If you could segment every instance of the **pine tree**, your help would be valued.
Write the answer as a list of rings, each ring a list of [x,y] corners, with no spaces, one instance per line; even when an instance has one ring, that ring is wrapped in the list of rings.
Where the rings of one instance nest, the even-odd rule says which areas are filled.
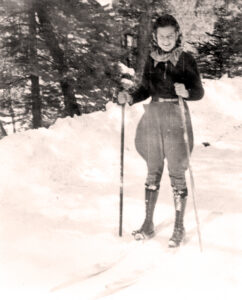
[[[1,54],[4,62],[1,66],[1,81],[4,88],[2,94],[1,109],[6,119],[9,116],[12,120],[13,128],[13,132],[20,129],[37,128],[41,126],[50,124],[51,120],[44,115],[44,109],[50,112],[56,107],[56,103],[53,105],[44,101],[42,95],[45,91],[45,85],[40,85],[40,81],[44,82],[44,78],[49,78],[51,73],[49,59],[47,55],[47,51],[45,46],[39,35],[39,31],[36,17],[36,13],[33,0],[26,0],[17,2],[11,1],[2,1],[2,21],[0,26],[0,30],[2,35],[1,40],[2,47]],[[61,114],[60,109],[61,105],[58,105],[58,116]],[[54,83],[49,80],[47,85],[50,86]]]
[[[42,0],[46,5],[40,6],[38,12],[41,32],[44,39],[56,66],[61,83],[63,94],[69,98],[78,98],[79,107],[83,113],[102,109],[105,110],[106,103],[112,99],[113,92],[119,85],[119,75],[118,62],[120,57],[119,28],[112,15],[112,10],[105,9],[95,0],[82,1],[74,0],[65,1],[52,0],[51,2]]]
[[[119,86],[120,76],[118,65],[120,58],[120,40],[119,27],[113,16],[113,11],[102,6],[95,0],[82,1],[78,0],[23,0],[19,2],[3,0],[0,15],[2,19],[0,30],[1,55],[4,61],[0,66],[2,99],[0,106],[3,114],[2,118],[11,117],[13,127],[13,131],[26,128],[35,128],[41,126],[48,126],[54,122],[57,117],[85,113],[101,109],[105,110],[106,103],[113,100],[113,95]]]
[[[241,69],[241,18],[242,14],[238,14],[234,16],[233,12],[228,10],[225,6],[216,9],[217,20],[215,23],[213,33],[206,33],[210,38],[208,42],[202,43],[197,43],[198,57],[199,63],[201,70],[205,77],[212,78],[219,78],[225,74],[227,74],[230,76],[239,75]],[[239,69],[238,63],[240,67]]]

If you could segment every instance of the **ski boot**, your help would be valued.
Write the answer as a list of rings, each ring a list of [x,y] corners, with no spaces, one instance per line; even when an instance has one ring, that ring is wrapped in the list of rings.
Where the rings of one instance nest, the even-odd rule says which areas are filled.
[[[168,246],[171,248],[179,247],[185,237],[185,229],[183,223],[184,214],[186,205],[187,197],[188,191],[187,193],[187,188],[186,188],[182,190],[178,190],[175,188],[173,188],[174,200],[176,213],[175,218],[175,223],[173,232],[172,236],[169,241]]]
[[[144,222],[140,229],[138,230],[133,231],[132,234],[134,236],[135,240],[141,240],[148,239],[152,238],[155,234],[153,221],[153,217],[154,211],[158,196],[159,191],[157,186],[148,186],[145,190],[145,196],[146,216]]]

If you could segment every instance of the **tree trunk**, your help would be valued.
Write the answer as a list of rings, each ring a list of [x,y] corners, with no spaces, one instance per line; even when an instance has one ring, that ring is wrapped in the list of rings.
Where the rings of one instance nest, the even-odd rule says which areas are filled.
[[[2,135],[3,137],[8,135],[1,121],[0,122],[1,137]]]
[[[66,60],[64,54],[64,52],[59,45],[58,39],[57,38],[45,7],[43,7],[43,3],[39,3],[37,0],[36,4],[38,17],[40,22],[41,28],[41,34],[45,40],[46,44],[49,49],[55,63],[60,76],[60,84],[64,98],[64,100],[66,115],[72,116],[73,118],[74,114],[80,115],[81,113],[78,106],[75,95],[72,82],[71,83],[71,78],[68,77],[68,68]]]
[[[35,67],[37,63],[37,57],[36,36],[36,28],[35,11],[33,7],[31,7],[29,11],[29,30],[30,36],[29,51],[30,55],[29,60],[30,58],[30,64],[32,71],[30,75],[31,85],[32,110],[32,114],[33,118],[32,122],[34,130],[42,126],[41,106],[41,102],[40,91],[39,78],[38,76],[34,74],[33,70]]]
[[[15,115],[12,105],[12,99],[10,99],[9,109],[12,121],[13,128],[13,132],[16,133],[16,128]]]
[[[39,77],[34,75],[30,75],[31,85],[32,102],[32,106],[33,124],[33,128],[36,129],[40,127],[41,127],[42,123],[41,108],[40,88],[39,83]]]
[[[137,43],[137,52],[136,69],[135,67],[136,75],[136,84],[139,85],[141,81],[143,74],[145,64],[148,56],[151,37],[152,29],[152,9],[153,11],[152,1],[148,0],[145,0],[145,4],[144,2],[145,7],[144,11],[141,16],[140,19],[138,34]]]
[[[230,0],[225,0],[225,8],[228,13],[229,1]]]

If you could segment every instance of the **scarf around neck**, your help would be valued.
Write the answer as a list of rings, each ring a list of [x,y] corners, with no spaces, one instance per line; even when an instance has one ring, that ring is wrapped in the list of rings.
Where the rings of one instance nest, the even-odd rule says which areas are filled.
[[[176,48],[170,52],[166,53],[159,53],[159,51],[157,50],[150,53],[150,55],[154,60],[154,66],[155,66],[160,62],[165,62],[169,61],[174,65],[172,66],[176,66],[177,63],[179,59],[182,52],[183,52],[183,48],[181,47],[177,47],[179,48]]]

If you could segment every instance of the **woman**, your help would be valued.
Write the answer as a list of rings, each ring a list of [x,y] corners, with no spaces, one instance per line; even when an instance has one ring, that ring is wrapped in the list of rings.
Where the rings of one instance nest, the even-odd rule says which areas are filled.
[[[163,15],[157,19],[154,25],[154,37],[158,48],[150,53],[145,68],[141,86],[134,92],[130,94],[126,91],[119,92],[118,101],[121,104],[128,103],[132,105],[151,97],[152,99],[150,104],[144,106],[145,112],[137,127],[135,142],[136,148],[139,154],[145,159],[148,169],[148,173],[145,185],[145,193],[146,215],[144,222],[139,230],[132,232],[136,240],[150,238],[154,235],[153,213],[158,196],[161,178],[164,165],[164,160],[166,157],[168,164],[168,169],[174,196],[175,212],[175,222],[173,234],[169,241],[169,247],[178,247],[184,238],[185,232],[183,221],[188,192],[185,177],[185,172],[188,167],[188,160],[186,150],[186,145],[184,139],[184,132],[178,100],[178,95],[188,101],[199,100],[203,97],[204,93],[196,62],[191,55],[183,51],[181,44],[181,36],[179,24],[173,16],[169,15]],[[193,135],[191,121],[188,107],[185,102],[185,114],[189,140],[190,151],[192,151],[193,145]]]

